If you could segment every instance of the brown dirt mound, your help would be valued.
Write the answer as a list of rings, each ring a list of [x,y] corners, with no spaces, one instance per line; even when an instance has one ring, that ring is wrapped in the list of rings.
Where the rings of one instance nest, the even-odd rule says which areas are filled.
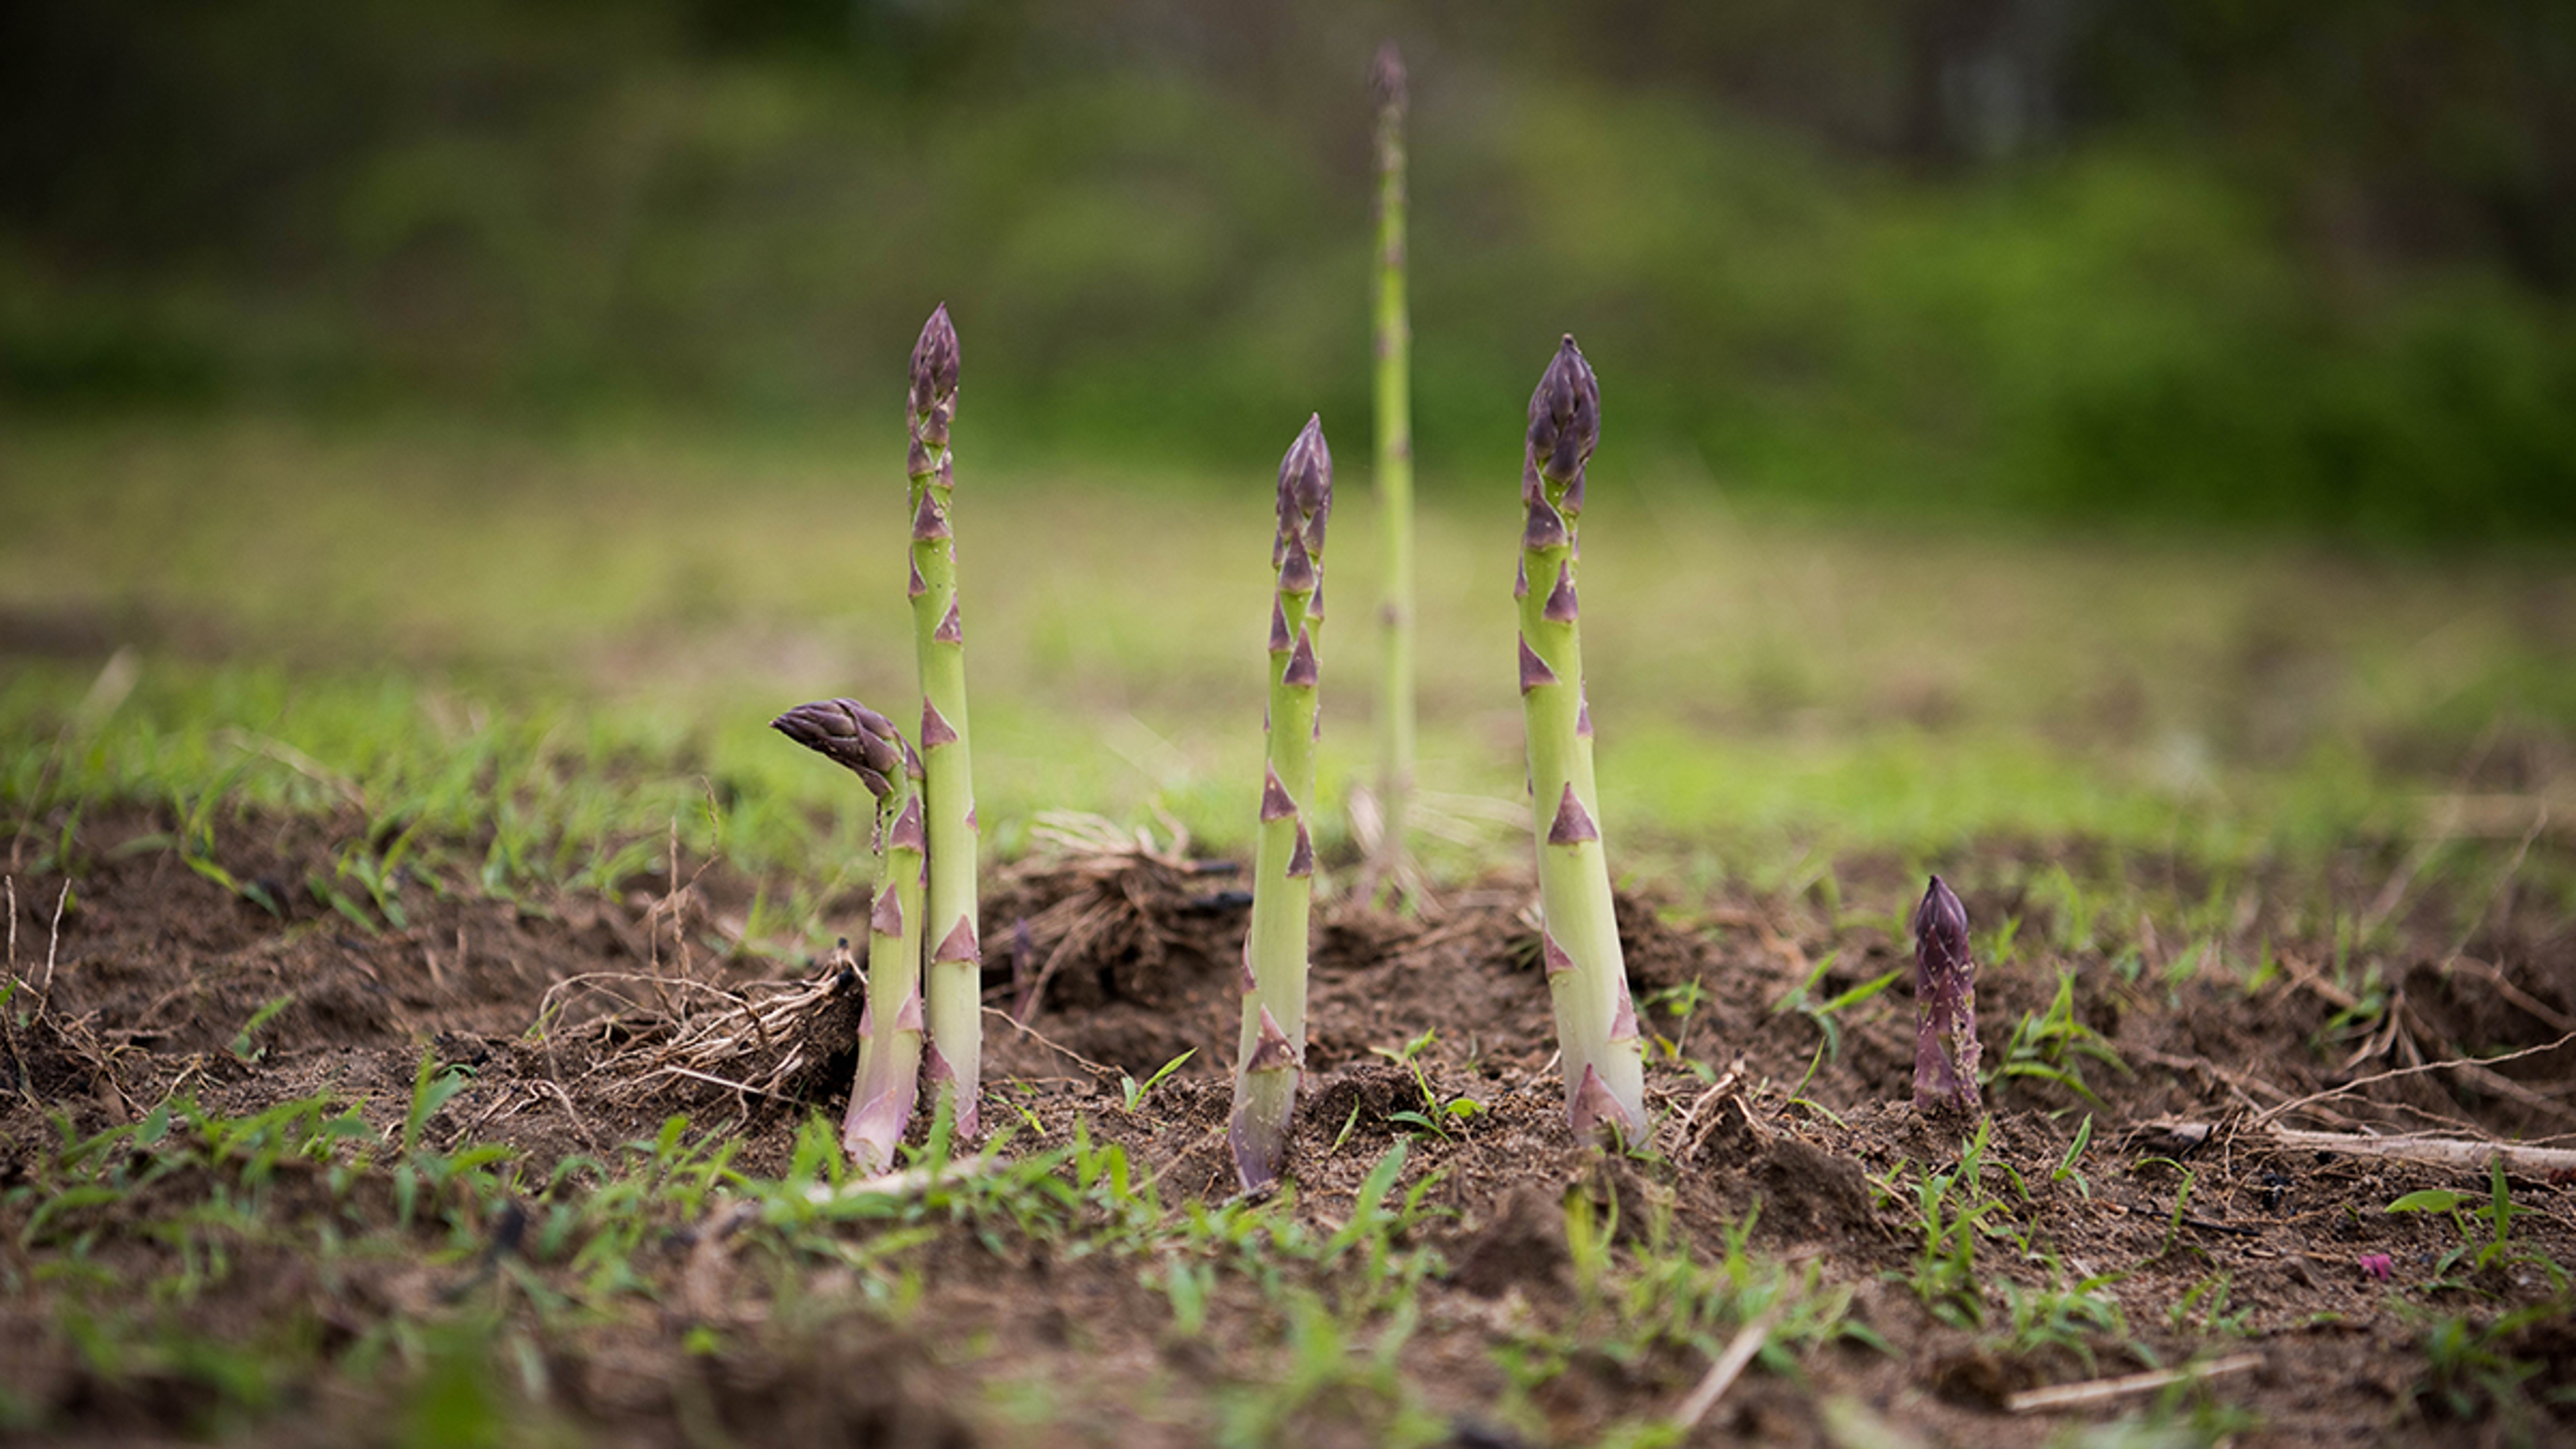
[[[1811,1003],[1876,978],[1903,959],[1883,927],[1913,883],[1853,869],[1843,888],[1887,907],[1843,922],[1805,900],[1621,901],[1622,938],[1656,1048],[1649,1091],[1663,1121],[1655,1158],[1605,1160],[1567,1138],[1527,885],[1507,880],[1446,894],[1409,917],[1335,903],[1317,931],[1308,1083],[1291,1167],[1301,1214],[1328,1228],[1399,1136],[1412,1143],[1407,1180],[1434,1172],[1448,1277],[1428,1285],[1403,1366],[1467,1442],[1514,1442],[1483,1417],[1511,1388],[1493,1355],[1498,1314],[1580,1324],[1565,1205],[1588,1203],[1633,1244],[1678,1237],[1711,1261],[1749,1217],[1754,1243],[1852,1289],[1852,1314],[1890,1350],[1819,1350],[1805,1381],[1747,1379],[1711,1423],[1724,1433],[1823,1443],[1825,1403],[1848,1398],[1941,1439],[2036,1444],[2054,1421],[1997,1411],[2014,1390],[2125,1368],[1945,1322],[1906,1286],[1924,1246],[1904,1182],[1960,1161],[1961,1131],[1910,1109],[1911,1007],[1901,982],[1827,1029],[1784,1000],[1834,951]],[[540,1165],[650,1134],[675,1111],[738,1134],[743,1169],[778,1173],[807,1114],[837,1114],[848,1086],[855,975],[836,961],[771,961],[730,949],[715,927],[751,889],[718,866],[603,897],[512,903],[404,884],[403,927],[369,930],[286,886],[331,860],[341,826],[305,817],[247,821],[225,832],[221,865],[288,907],[277,917],[190,869],[163,843],[170,823],[140,813],[89,821],[82,875],[15,880],[18,996],[0,1052],[0,1191],[27,1180],[61,1136],[126,1123],[175,1093],[231,1114],[320,1093],[361,1103],[371,1123],[398,1121],[424,1050],[475,1071],[427,1127],[433,1142],[506,1142]],[[2037,951],[1980,982],[1988,1064],[2074,971],[2078,1016],[2124,1063],[2084,1062],[2091,1101],[2035,1076],[1998,1091],[1984,1160],[1998,1208],[1978,1258],[1997,1283],[2108,1275],[2132,1337],[2171,1362],[2216,1344],[2258,1350],[2266,1366],[2223,1396],[2254,1411],[2271,1439],[2482,1436],[2502,1420],[2451,1421],[2425,1402],[2424,1318],[2357,1266],[2383,1252],[2415,1283],[2459,1237],[2446,1217],[2375,1210],[2418,1186],[2484,1191],[2483,1175],[2359,1156],[2280,1152],[2241,1126],[2300,1097],[2307,1126],[2523,1134],[2567,1131],[2576,1056],[2560,1040],[2575,932],[2534,903],[2500,912],[2465,949],[2426,933],[2375,1018],[2317,968],[2330,945],[2277,937],[2281,973],[2257,991],[2213,976],[2122,978],[2098,954]],[[772,1319],[769,1291],[716,1275],[692,1290],[749,1326],[721,1353],[688,1352],[684,1315],[548,1369],[572,1420],[644,1442],[674,1442],[711,1426],[743,1443],[796,1436],[956,1445],[1013,1431],[947,1410],[964,1343],[1065,1385],[1062,1414],[1133,1443],[1195,1443],[1218,1388],[1267,1378],[1268,1347],[1227,1326],[1223,1284],[1204,1341],[1174,1342],[1169,1302],[1129,1267],[983,1243],[961,1230],[931,1246],[913,1335],[869,1311]],[[1124,1148],[1169,1201],[1231,1194],[1223,1137],[1244,902],[1229,871],[1134,843],[1096,843],[1015,866],[987,892],[988,1122],[1018,1122],[1028,1150],[1068,1141],[1076,1123]],[[29,1302],[0,1306],[0,1386],[90,1439],[204,1430],[206,1408],[186,1381],[98,1380]],[[1559,1440],[1678,1401],[1706,1364],[1677,1350],[1624,1361],[1577,1355],[1536,1397]],[[323,1295],[305,1259],[275,1252],[245,1290],[206,1309],[250,1326],[310,1315]],[[2576,1184],[2538,1172],[2513,1177],[2518,1236],[2535,1252],[2576,1263]],[[322,1443],[366,1415],[326,1393],[277,1408],[277,1434]],[[337,1290],[401,1308],[434,1298],[418,1268],[372,1264]],[[2549,1321],[2522,1325],[2505,1348],[2559,1373],[2570,1336]],[[2450,1313],[2532,1300],[2529,1284],[2474,1284]],[[1131,1112],[1120,1089],[1193,1048],[1198,1055]],[[2517,1048],[2522,1058],[2433,1071],[2411,1065]],[[2169,1118],[2217,1124],[2197,1138],[2148,1133]],[[2090,1114],[2091,1149],[2068,1162],[2075,1125]],[[1428,1027],[1437,1037],[1409,1063],[1395,1058]]]

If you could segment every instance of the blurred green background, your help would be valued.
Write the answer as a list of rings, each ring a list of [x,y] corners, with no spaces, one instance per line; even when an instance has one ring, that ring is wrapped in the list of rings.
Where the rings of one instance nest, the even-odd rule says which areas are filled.
[[[1367,449],[1368,56],[1393,36],[1411,61],[1418,445],[1434,493],[1513,476],[1521,406],[1557,332],[1578,332],[1605,381],[1608,448],[1714,496],[1880,514],[2230,528],[2411,543],[2495,542],[2576,530],[2576,7],[2521,1],[1748,0],[1748,4],[1228,4],[1210,0],[452,0],[89,0],[8,8],[0,32],[0,420],[204,409],[338,421],[453,416],[511,431],[698,428],[790,439],[893,427],[901,363],[929,305],[946,299],[964,334],[976,451],[1027,468],[1064,460],[1223,476],[1266,463],[1308,410],[1323,410],[1354,479]]]

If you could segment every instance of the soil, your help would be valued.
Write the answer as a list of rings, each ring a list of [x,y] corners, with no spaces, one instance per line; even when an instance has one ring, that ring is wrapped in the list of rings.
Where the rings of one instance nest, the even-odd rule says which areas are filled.
[[[1621,926],[1637,1000],[1663,1039],[1648,1085],[1660,1122],[1652,1156],[1607,1158],[1566,1133],[1529,881],[1500,878],[1386,912],[1342,897],[1320,908],[1294,1213],[1328,1233],[1397,1137],[1412,1134],[1404,1182],[1432,1180],[1427,1237],[1448,1267],[1425,1285],[1400,1368],[1461,1444],[1575,1443],[1680,1402],[1709,1366],[1699,1349],[1580,1352],[1532,1394],[1545,1431],[1501,1427],[1510,1325],[1586,1322],[1565,1203],[1588,1200],[1625,1243],[1678,1240],[1715,1262],[1734,1233],[1850,1292],[1859,1335],[1740,1379],[1689,1442],[1864,1443],[1850,1416],[1882,1419],[1908,1441],[2013,1447],[2157,1402],[2150,1394],[2060,1413],[2011,1413],[2013,1393],[2217,1354],[2255,1354],[2260,1366],[2199,1390],[2243,1443],[2494,1442],[2576,1435],[2576,1406],[2546,1399],[2576,1380],[2576,1325],[2550,1316],[2512,1326],[2494,1348],[2531,1369],[2519,1411],[2472,1390],[2455,1403],[2425,1344],[2436,1323],[2552,1301],[2542,1259],[2576,1264],[2576,1184],[2566,1172],[2510,1172],[2518,1263],[2426,1289],[2462,1235],[2448,1215],[2379,1210],[2421,1187],[2487,1194],[2486,1172],[2271,1144],[2261,1113],[2306,1128],[2536,1141],[2576,1129],[2576,927],[2540,903],[2504,899],[2460,942],[2452,902],[2424,897],[2398,912],[2393,993],[2357,1020],[2320,943],[2257,902],[2234,921],[2229,949],[2280,964],[2261,984],[2176,966],[2178,928],[2065,955],[2035,902],[1969,891],[1972,921],[2022,917],[2019,957],[1978,982],[1987,1065],[2074,973],[2076,1013],[2121,1059],[2083,1063],[2092,1103],[2036,1075],[2003,1078],[1990,1095],[1984,1186],[2006,1203],[1977,1247],[1984,1325],[1945,1322],[1908,1285],[1923,1244],[1911,1183],[1959,1163],[1967,1125],[1911,1106],[1912,1012],[1904,981],[1841,1014],[1831,1050],[1815,1017],[1776,1005],[1835,953],[1809,999],[1824,1001],[1905,962],[1886,925],[1921,884],[1868,860],[1840,864],[1841,919],[1812,899],[1622,897]],[[509,901],[407,881],[399,927],[334,911],[289,884],[329,872],[353,825],[302,815],[230,823],[220,864],[286,907],[279,917],[188,866],[168,844],[176,822],[137,811],[83,821],[79,877],[13,876],[10,971],[22,983],[0,1059],[0,1191],[39,1180],[62,1140],[134,1120],[174,1094],[235,1116],[320,1092],[398,1128],[425,1048],[473,1073],[423,1139],[509,1144],[538,1183],[552,1164],[651,1136],[676,1112],[735,1136],[744,1170],[784,1172],[799,1122],[846,1099],[856,992],[832,960],[775,960],[731,943],[756,883],[688,860],[612,895]],[[643,1272],[662,1306],[545,1348],[554,1408],[617,1442],[1202,1443],[1233,1388],[1278,1380],[1283,1359],[1252,1284],[1220,1277],[1203,1334],[1174,1335],[1171,1302],[1127,1263],[955,1227],[918,1249],[920,1301],[900,1313],[816,1311],[852,1291],[847,1272],[823,1269],[799,1296],[735,1270],[715,1221],[678,1230]],[[1120,1144],[1168,1202],[1233,1194],[1223,1133],[1245,899],[1226,867],[1129,850],[1065,854],[1015,865],[987,886],[987,1123],[1019,1123],[1014,1152],[1090,1137]],[[184,1372],[103,1372],[62,1332],[54,1301],[24,1274],[25,1196],[0,1199],[0,1284],[0,1382],[52,1442],[142,1442],[240,1430]],[[435,1321],[459,1267],[454,1243],[421,1236],[418,1257],[324,1272],[292,1249],[254,1245],[186,1309],[193,1323],[247,1342],[304,1323],[328,1360],[388,1316]],[[2111,1278],[2127,1327],[2099,1359],[2013,1335],[2004,1285],[2043,1286],[2052,1275]],[[263,1443],[382,1439],[382,1407],[359,1376],[321,1375],[276,1397],[256,1423]],[[1044,1387],[1038,1429],[971,1390],[980,1364]],[[165,1245],[107,1238],[94,1251],[138,1283],[173,1270]],[[1441,1137],[1416,1130],[1425,1089],[1483,1105]],[[1365,1443],[1367,1424],[1324,1407],[1300,1438]],[[1196,1051],[1131,1112],[1125,1087]],[[519,1227],[493,1223],[493,1254],[514,1249]],[[864,922],[864,899],[831,903],[835,918]],[[2482,1066],[2399,1069],[2520,1051]],[[710,1351],[694,1329],[740,1329]],[[2090,1146],[2060,1172],[2088,1115]]]

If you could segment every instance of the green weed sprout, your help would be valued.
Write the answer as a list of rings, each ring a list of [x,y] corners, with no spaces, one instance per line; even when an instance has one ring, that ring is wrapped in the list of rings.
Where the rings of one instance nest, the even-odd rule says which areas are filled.
[[[1384,591],[1380,614],[1382,669],[1379,694],[1381,839],[1370,872],[1376,883],[1400,880],[1405,868],[1416,740],[1413,466],[1409,390],[1410,325],[1406,291],[1406,74],[1397,48],[1389,41],[1377,53],[1373,76],[1377,105],[1377,269],[1374,313],[1375,349],[1376,480],[1384,541]]]
[[[925,771],[921,760],[888,719],[854,700],[838,699],[797,706],[772,721],[773,728],[858,774],[877,800],[876,847],[881,865],[872,914],[857,1070],[842,1133],[843,1147],[863,1172],[887,1171],[915,1106],[923,1047],[921,959],[928,849],[919,784]]]
[[[1562,1054],[1568,1119],[1579,1138],[1605,1127],[1629,1145],[1645,1135],[1642,1045],[1618,936],[1598,812],[1591,722],[1584,690],[1577,619],[1577,529],[1584,500],[1584,471],[1599,434],[1599,392],[1594,374],[1569,333],[1541,378],[1530,404],[1522,493],[1526,518],[1516,596],[1519,602],[1519,684],[1524,710],[1543,921],[1543,954]]]
[[[1280,464],[1273,562],[1278,578],[1268,642],[1267,754],[1255,854],[1254,903],[1241,966],[1242,1020],[1229,1140],[1243,1190],[1254,1191],[1274,1183],[1282,1168],[1304,1054],[1309,918],[1315,857],[1305,810],[1314,793],[1318,684],[1316,641],[1322,622],[1321,558],[1331,503],[1332,463],[1318,417],[1311,416]]]
[[[955,1129],[968,1138],[979,1132],[981,973],[978,928],[978,841],[951,507],[954,476],[949,434],[957,399],[960,354],[957,336],[943,304],[926,322],[910,361],[908,473],[912,514],[910,594],[923,699],[917,743],[926,768],[924,812],[929,850],[926,940],[933,942],[928,967],[928,1078],[934,1091],[953,1090]]]
[[[1964,904],[1941,878],[1934,874],[1912,920],[1916,959],[1917,1038],[1914,1081],[1915,1105],[1922,1111],[1948,1110],[1975,1114],[1979,1109],[1978,1067],[1981,1051],[1975,1030],[1974,968]]]

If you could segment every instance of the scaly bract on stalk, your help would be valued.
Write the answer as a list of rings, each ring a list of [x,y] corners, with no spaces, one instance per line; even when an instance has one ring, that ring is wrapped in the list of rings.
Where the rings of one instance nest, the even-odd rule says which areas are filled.
[[[956,407],[960,356],[957,336],[943,304],[928,319],[911,358],[908,411],[911,538],[910,594],[923,699],[917,741],[926,769],[924,811],[929,849],[926,940],[931,943],[928,971],[928,1075],[934,1091],[953,1088],[955,1129],[969,1138],[978,1131],[981,1032],[978,841],[952,511],[954,474],[950,430]]]
[[[1912,918],[1916,950],[1915,985],[1918,1021],[1914,1082],[1916,1107],[1922,1110],[1956,1110],[1973,1114],[1981,1107],[1977,1074],[1982,1051],[1976,1035],[1974,980],[1975,971],[1964,904],[1938,875],[1934,875]]]
[[[1584,690],[1578,626],[1578,525],[1584,502],[1585,468],[1599,437],[1598,383],[1570,334],[1544,373],[1530,403],[1522,492],[1526,522],[1516,596],[1520,604],[1519,683],[1523,699],[1543,918],[1543,957],[1560,1043],[1569,1121],[1579,1138],[1606,1127],[1628,1145],[1645,1136],[1642,1045],[1617,931],[1599,817],[1591,722]]]
[[[870,923],[865,999],[859,1031],[858,1064],[842,1134],[843,1146],[863,1173],[889,1169],[916,1102],[923,1033],[921,981],[926,841],[920,791],[921,761],[890,720],[853,700],[837,699],[798,706],[771,722],[781,733],[858,773],[877,800],[876,846],[880,868]]]
[[[1369,874],[1379,885],[1401,881],[1406,871],[1408,819],[1414,782],[1416,740],[1413,462],[1409,391],[1410,326],[1406,292],[1406,150],[1407,77],[1399,53],[1390,40],[1377,53],[1373,77],[1378,110],[1376,134],[1377,198],[1375,345],[1376,484],[1381,508],[1384,585],[1380,616],[1382,664],[1378,704],[1380,735],[1379,798],[1383,833]]]
[[[1310,905],[1315,856],[1308,815],[1314,796],[1318,685],[1317,643],[1323,619],[1322,554],[1331,502],[1332,463],[1318,417],[1311,417],[1280,464],[1273,560],[1276,588],[1268,641],[1267,749],[1255,853],[1254,905],[1241,963],[1242,1019],[1229,1138],[1242,1187],[1249,1192],[1275,1183],[1283,1165],[1304,1055]]]

